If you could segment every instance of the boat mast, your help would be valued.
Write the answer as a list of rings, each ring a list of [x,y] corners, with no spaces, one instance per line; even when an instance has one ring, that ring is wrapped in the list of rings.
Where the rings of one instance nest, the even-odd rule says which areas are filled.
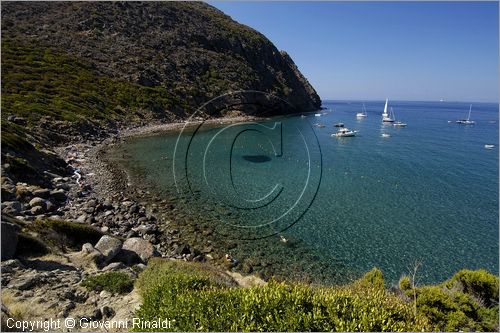
[[[467,120],[469,121],[470,119],[471,109],[472,105],[471,103],[468,116]]]

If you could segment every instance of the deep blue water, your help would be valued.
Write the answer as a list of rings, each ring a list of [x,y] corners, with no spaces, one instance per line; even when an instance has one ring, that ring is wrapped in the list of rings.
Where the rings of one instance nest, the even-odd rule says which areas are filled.
[[[403,129],[381,124],[382,101],[365,102],[368,117],[358,121],[354,115],[362,109],[361,102],[324,102],[321,118],[316,116],[279,118],[260,124],[200,128],[193,136],[192,131],[180,137],[174,157],[178,133],[131,140],[125,146],[135,168],[144,171],[149,179],[170,195],[192,193],[196,194],[201,207],[220,205],[231,211],[230,217],[219,218],[221,226],[229,227],[243,238],[257,238],[254,242],[259,247],[259,238],[279,232],[282,236],[300,239],[317,253],[361,272],[379,266],[390,281],[396,281],[417,260],[422,261],[421,282],[439,282],[449,277],[461,268],[485,268],[498,274],[498,104],[474,103],[471,118],[477,122],[472,126],[454,124],[455,119],[466,117],[470,104],[447,102],[390,102],[398,118],[409,125]],[[357,137],[340,139],[329,136],[336,131],[332,124],[343,121],[346,127],[359,131]],[[484,144],[496,144],[493,150],[484,149]],[[324,128],[310,127],[317,122],[324,124]],[[391,134],[388,138],[381,137],[382,133]],[[190,142],[187,156],[180,154],[188,148]]]

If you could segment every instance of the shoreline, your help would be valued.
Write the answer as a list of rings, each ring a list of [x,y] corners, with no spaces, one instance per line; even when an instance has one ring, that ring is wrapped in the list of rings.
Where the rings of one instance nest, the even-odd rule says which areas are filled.
[[[122,139],[138,137],[142,137],[160,135],[163,133],[182,130],[184,128],[192,128],[202,124],[219,125],[260,120],[265,120],[270,118],[263,118],[251,116],[239,116],[233,117],[212,118],[204,120],[197,119],[193,121],[186,120],[181,122],[176,122],[157,124],[143,126],[121,130],[117,137]]]

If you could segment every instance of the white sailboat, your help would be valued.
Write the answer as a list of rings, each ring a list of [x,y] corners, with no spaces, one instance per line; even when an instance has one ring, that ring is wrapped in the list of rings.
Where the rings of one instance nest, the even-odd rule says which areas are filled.
[[[394,121],[393,126],[398,127],[405,127],[408,125],[405,123],[400,121],[396,121],[395,113],[394,112],[391,106],[391,113]]]
[[[356,114],[356,117],[359,118],[366,118],[367,116],[365,105],[363,102],[363,112],[360,112]]]
[[[391,118],[388,112],[388,99],[386,99],[383,115],[382,113],[382,122],[394,122],[394,119]]]
[[[475,121],[471,120],[470,119],[472,105],[471,103],[467,119],[460,119],[455,122],[457,123],[466,125],[470,125],[475,124]]]

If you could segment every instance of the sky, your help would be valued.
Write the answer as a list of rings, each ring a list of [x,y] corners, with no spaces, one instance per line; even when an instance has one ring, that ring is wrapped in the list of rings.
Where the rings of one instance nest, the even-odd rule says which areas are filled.
[[[295,2],[215,2],[210,3],[237,21],[258,30],[274,43],[276,47],[289,53],[300,70],[314,87],[322,99],[349,100],[379,100],[387,98],[394,100],[435,100],[485,102],[498,102],[499,88],[499,41],[498,2]]]

